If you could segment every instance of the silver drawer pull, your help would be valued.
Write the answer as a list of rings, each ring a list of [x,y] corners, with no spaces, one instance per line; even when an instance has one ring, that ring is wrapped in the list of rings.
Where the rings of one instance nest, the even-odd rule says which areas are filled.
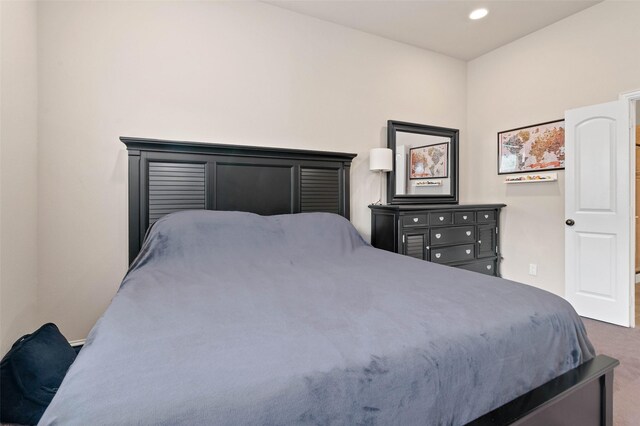
[[[488,265],[486,266],[487,270],[491,270],[492,269],[492,265]]]
[[[471,231],[466,231],[466,235],[469,236],[471,235]]]
[[[485,219],[488,219],[489,215],[487,214],[484,215]]]
[[[439,239],[441,238],[441,234],[437,233],[439,234],[435,234],[435,236],[438,240]]]
[[[416,224],[419,220],[419,218],[418,217],[414,217],[413,220]]]
[[[478,240],[478,244],[481,244],[481,240]]]
[[[467,217],[469,216],[463,215],[463,220],[467,220]]]
[[[439,217],[439,220],[442,221],[444,220],[444,217],[440,216],[442,217]]]
[[[441,257],[441,253],[436,253],[435,256],[436,258],[440,258]]]
[[[472,250],[468,249],[464,251],[466,251],[466,254],[470,254],[472,252],[470,251]]]

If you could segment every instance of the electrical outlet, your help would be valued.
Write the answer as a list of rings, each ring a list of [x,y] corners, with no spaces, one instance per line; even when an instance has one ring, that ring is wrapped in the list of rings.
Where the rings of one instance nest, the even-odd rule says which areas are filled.
[[[532,264],[534,263],[530,264],[529,265],[529,274],[533,276],[536,276],[537,274],[537,264]]]

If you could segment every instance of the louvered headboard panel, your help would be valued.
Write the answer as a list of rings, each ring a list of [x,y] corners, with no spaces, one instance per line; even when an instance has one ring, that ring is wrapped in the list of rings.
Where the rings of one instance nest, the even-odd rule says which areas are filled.
[[[183,210],[198,209],[247,211],[265,215],[307,212],[333,212],[349,218],[349,179],[350,165],[355,154],[332,152],[214,144],[121,137],[121,141],[127,146],[129,157],[129,258],[132,262],[139,252],[147,229],[157,220],[167,214]]]
[[[340,214],[340,199],[339,195],[340,181],[340,169],[326,169],[308,168],[302,167],[300,180],[301,208],[301,212],[315,212],[320,211]]]
[[[148,165],[148,220],[150,225],[162,216],[174,212],[189,209],[205,209],[206,205],[205,178],[205,163],[196,163],[156,162],[150,161]]]

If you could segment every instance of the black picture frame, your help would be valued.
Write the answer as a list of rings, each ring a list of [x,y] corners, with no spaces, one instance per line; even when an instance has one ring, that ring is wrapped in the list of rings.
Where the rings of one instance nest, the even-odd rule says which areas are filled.
[[[449,174],[448,172],[449,168],[449,163],[448,158],[445,166],[445,173],[443,176],[423,177],[412,177],[412,162],[409,163],[410,168],[409,177],[410,180],[421,180],[440,179],[444,179],[448,178]],[[429,147],[434,147],[442,145],[446,147],[446,156],[448,157],[449,153],[448,146],[450,145],[447,143],[436,143],[434,144],[415,147],[409,149],[409,157],[412,161],[412,153],[414,150],[423,149]]]
[[[459,133],[458,129],[427,125],[394,120],[388,120],[387,125],[387,146],[392,150],[394,160],[396,155],[396,132],[402,132],[444,137],[449,138],[449,148],[450,160],[448,166],[448,174],[447,178],[451,179],[450,193],[446,195],[438,194],[396,194],[395,190],[396,186],[396,164],[395,159],[393,162],[393,169],[387,176],[387,199],[389,204],[458,204],[459,198],[459,160],[458,155]]]
[[[534,173],[551,171],[556,170],[564,170],[565,166],[558,167],[540,168],[512,171],[502,171],[502,154],[502,147],[501,136],[506,133],[531,129],[542,126],[546,126],[557,123],[562,123],[563,135],[563,147],[564,145],[564,118],[560,119],[545,122],[524,126],[502,131],[497,133],[497,169],[498,175],[516,174],[525,173]]]

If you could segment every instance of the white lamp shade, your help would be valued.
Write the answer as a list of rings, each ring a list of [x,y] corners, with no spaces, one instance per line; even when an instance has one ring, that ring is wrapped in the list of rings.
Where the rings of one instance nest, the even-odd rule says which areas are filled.
[[[388,148],[373,148],[370,152],[370,171],[391,171],[393,168],[392,157],[393,159],[392,150]]]

